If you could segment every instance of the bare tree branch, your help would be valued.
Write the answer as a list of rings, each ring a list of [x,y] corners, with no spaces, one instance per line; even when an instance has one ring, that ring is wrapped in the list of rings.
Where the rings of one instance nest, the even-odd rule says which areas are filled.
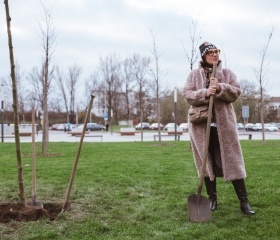
[[[190,28],[189,27],[189,32],[191,44],[190,49],[186,49],[182,43],[184,51],[190,65],[190,70],[194,69],[193,68],[194,63],[198,60],[199,57],[198,46],[201,39],[202,32],[202,28],[198,30],[198,20],[196,19],[197,20],[192,19],[192,24]]]
[[[258,51],[257,49],[257,52],[259,56],[259,68],[254,68],[253,70],[255,74],[256,79],[259,85],[259,112],[261,117],[262,131],[262,136],[263,144],[265,140],[264,127],[264,116],[263,109],[266,103],[267,103],[266,86],[268,82],[267,81],[265,77],[267,69],[267,65],[266,60],[268,48],[273,34],[274,29],[272,27],[269,33],[267,41],[262,47],[261,45]]]
[[[160,126],[161,122],[160,110],[160,106],[161,88],[161,81],[160,83],[162,71],[160,68],[160,64],[159,62],[161,55],[158,51],[157,47],[156,46],[156,36],[153,32],[152,30],[150,31],[152,38],[152,54],[154,61],[154,67],[151,71],[153,78],[153,83],[155,91],[156,101],[157,120],[158,126],[159,143],[161,143],[161,130]]]

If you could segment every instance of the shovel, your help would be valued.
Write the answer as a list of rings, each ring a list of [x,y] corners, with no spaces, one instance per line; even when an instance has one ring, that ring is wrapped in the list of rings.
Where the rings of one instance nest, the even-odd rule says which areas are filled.
[[[188,197],[188,212],[189,220],[193,222],[205,222],[211,220],[211,211],[210,206],[209,199],[201,195],[203,184],[203,182],[206,170],[206,164],[208,152],[209,143],[210,135],[210,128],[212,115],[213,103],[213,96],[210,96],[208,114],[207,123],[205,145],[203,154],[202,169],[200,175],[198,186],[197,194],[193,194]],[[211,77],[215,77],[216,71],[217,63],[213,63],[213,71]]]
[[[33,206],[39,208],[43,208],[43,204],[41,202],[37,201],[36,200],[36,165],[35,148],[35,110],[33,105],[32,110],[32,200],[26,204],[29,206]]]

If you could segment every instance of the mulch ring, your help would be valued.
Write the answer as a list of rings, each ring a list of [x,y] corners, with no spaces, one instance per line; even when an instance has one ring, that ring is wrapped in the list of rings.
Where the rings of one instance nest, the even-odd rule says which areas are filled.
[[[43,208],[39,208],[35,206],[24,206],[18,203],[0,203],[0,223],[7,223],[13,220],[13,221],[24,222],[32,221],[36,221],[40,219],[44,219],[55,220],[58,214],[61,213],[62,208],[62,204],[53,204],[51,203],[43,204]]]

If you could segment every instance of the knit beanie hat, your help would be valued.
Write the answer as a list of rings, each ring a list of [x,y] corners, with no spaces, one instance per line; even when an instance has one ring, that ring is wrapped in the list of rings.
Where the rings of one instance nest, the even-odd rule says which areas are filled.
[[[210,50],[213,49],[217,49],[217,47],[213,44],[208,42],[204,42],[204,43],[199,46],[201,47],[199,47],[202,59],[204,59],[205,54]]]

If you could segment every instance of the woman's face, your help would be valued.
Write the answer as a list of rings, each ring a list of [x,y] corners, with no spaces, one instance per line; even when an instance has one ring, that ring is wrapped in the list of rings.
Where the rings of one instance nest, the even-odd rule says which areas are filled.
[[[206,62],[210,64],[211,65],[213,65],[214,62],[218,62],[219,61],[219,57],[220,51],[219,49],[212,49],[210,50],[206,53],[205,58]]]

